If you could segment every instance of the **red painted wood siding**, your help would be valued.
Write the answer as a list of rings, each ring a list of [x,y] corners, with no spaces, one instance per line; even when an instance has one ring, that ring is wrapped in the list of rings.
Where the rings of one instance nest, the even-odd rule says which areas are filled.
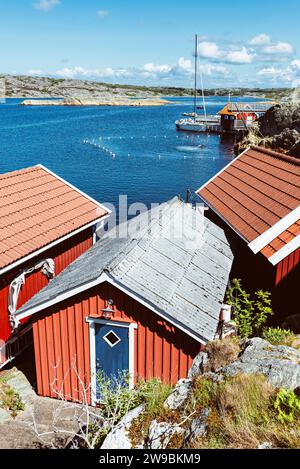
[[[276,266],[276,271],[275,286],[278,286],[282,280],[300,264],[300,248],[296,250],[283,260]]]
[[[61,395],[70,400],[82,400],[83,387],[79,384],[82,380],[88,387],[90,383],[90,360],[89,325],[86,321],[87,316],[93,316],[98,315],[101,309],[106,306],[106,299],[113,298],[115,311],[113,319],[118,320],[125,320],[136,323],[134,351],[134,369],[135,379],[157,377],[168,383],[174,384],[181,378],[186,377],[189,369],[195,356],[200,352],[201,345],[183,332],[158,316],[109,284],[104,284],[79,295],[36,316],[33,326],[36,364],[38,394],[45,396],[54,397]]]
[[[54,259],[55,263],[55,273],[58,274],[77,258],[92,246],[93,242],[93,232],[92,227],[50,249],[39,256],[0,277],[0,339],[7,341],[11,336],[11,329],[8,320],[8,302],[9,286],[13,279],[24,269],[32,267],[41,260],[48,258]],[[42,288],[48,284],[48,278],[39,271],[31,274],[26,277],[26,282],[21,290],[18,303],[18,307],[20,307]]]

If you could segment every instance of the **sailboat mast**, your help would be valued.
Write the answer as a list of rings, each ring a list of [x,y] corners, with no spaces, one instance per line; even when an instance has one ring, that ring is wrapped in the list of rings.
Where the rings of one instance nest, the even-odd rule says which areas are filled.
[[[195,76],[194,95],[194,120],[196,120],[197,108],[197,81],[198,55],[198,36],[199,35],[195,34]]]

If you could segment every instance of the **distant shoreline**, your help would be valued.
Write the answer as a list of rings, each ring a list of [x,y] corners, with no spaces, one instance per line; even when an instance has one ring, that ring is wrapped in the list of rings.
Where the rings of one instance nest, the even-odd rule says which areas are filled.
[[[128,99],[133,98],[140,99],[144,98],[159,99],[162,97],[169,97],[173,98],[180,97],[185,98],[193,96],[194,92],[192,88],[171,86],[163,86],[116,84],[87,80],[66,79],[37,76],[32,76],[4,75],[0,77],[2,85],[1,92],[6,94],[7,98],[25,99],[44,98],[48,99],[53,98],[59,99],[76,97],[81,99],[92,100],[101,97],[104,99]],[[205,96],[223,97],[227,96],[230,91],[232,96],[241,97],[249,97],[257,99],[268,99],[281,100],[281,98],[288,98],[294,89],[286,88],[265,88],[221,87],[219,88],[207,88],[204,90]]]
[[[80,106],[85,107],[93,106],[97,107],[104,106],[119,106],[140,107],[161,106],[171,103],[165,99],[156,98],[137,98],[131,99],[110,97],[112,98],[98,98],[90,99],[74,98],[54,99],[26,99],[19,105],[26,106]]]

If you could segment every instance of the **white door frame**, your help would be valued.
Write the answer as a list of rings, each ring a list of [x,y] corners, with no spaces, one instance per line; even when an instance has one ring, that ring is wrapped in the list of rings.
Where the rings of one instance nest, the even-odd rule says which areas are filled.
[[[129,371],[130,379],[129,384],[130,388],[134,388],[134,330],[138,328],[136,323],[132,323],[120,321],[99,319],[94,317],[87,317],[86,320],[89,324],[90,357],[90,364],[91,386],[91,397],[92,405],[96,405],[97,401],[96,368],[96,324],[100,324],[105,325],[128,328],[129,330]]]

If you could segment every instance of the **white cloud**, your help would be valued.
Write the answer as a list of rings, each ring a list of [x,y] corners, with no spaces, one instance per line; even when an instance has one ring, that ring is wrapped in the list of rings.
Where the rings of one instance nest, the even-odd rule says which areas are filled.
[[[215,62],[231,63],[240,64],[247,64],[253,62],[254,55],[244,46],[240,49],[238,49],[233,45],[226,49],[222,50],[218,44],[214,42],[209,42],[205,41],[198,44],[198,50],[199,56],[205,59],[209,59]]]
[[[252,63],[254,56],[254,55],[250,53],[246,47],[243,47],[239,50],[232,50],[227,53],[226,60],[227,61],[234,64],[247,64]]]
[[[66,67],[53,71],[43,71],[35,69],[31,69],[27,73],[33,76],[49,76],[70,79],[80,79],[103,80],[113,82],[119,81],[125,83],[133,83],[144,82],[150,84],[163,84],[190,86],[192,85],[194,70],[194,65],[192,60],[184,57],[180,57],[175,64],[157,64],[150,62],[139,68],[113,68],[109,67],[103,68],[85,68],[81,66]],[[209,76],[211,80],[216,80],[228,76],[229,72],[225,66],[221,64],[201,63],[200,68],[204,76]]]
[[[271,39],[270,36],[264,33],[262,33],[252,38],[249,42],[250,45],[256,46],[260,46],[267,45],[271,43]]]
[[[280,77],[283,75],[284,71],[284,69],[274,67],[275,66],[270,67],[266,67],[260,70],[258,73],[259,76],[271,77],[272,78],[277,77],[275,78]]]
[[[105,10],[98,10],[97,12],[97,16],[100,18],[104,18],[108,16],[109,15],[109,11]]]
[[[59,0],[39,0],[38,2],[33,5],[35,9],[41,10],[46,12],[51,10],[56,6],[60,4],[62,2]]]
[[[280,86],[290,86],[295,87],[299,86],[300,80],[300,59],[296,59],[291,62],[285,67],[280,67],[272,66],[263,68],[258,72],[258,76],[263,77],[269,80],[273,85]]]
[[[203,40],[198,43],[198,52],[200,57],[217,63],[232,64],[250,64],[254,62],[254,60],[258,62],[279,61],[287,60],[294,52],[292,45],[287,42],[281,41],[274,43],[268,34],[262,33],[253,37],[247,44],[227,43],[221,45],[216,42],[214,42],[207,40]]]
[[[184,57],[180,57],[177,62],[177,68],[182,71],[185,72],[189,73],[193,72],[193,65],[191,60],[189,59],[185,59]]]
[[[286,56],[292,55],[294,51],[292,45],[286,42],[278,42],[275,44],[267,46],[262,49],[262,52],[266,54],[277,55],[282,56]]]
[[[146,72],[153,73],[169,73],[171,70],[173,68],[166,64],[162,65],[156,65],[152,63],[147,63],[149,64],[145,64],[143,68]]]
[[[201,57],[209,59],[221,59],[223,55],[223,53],[215,42],[211,42],[203,41],[205,42],[200,42],[198,45],[198,52]]]
[[[50,74],[57,76],[68,79],[81,79],[79,78],[91,79],[110,78],[127,77],[132,76],[132,72],[127,69],[114,69],[109,67],[101,69],[86,69],[80,66],[72,67],[66,67],[62,69],[58,70]]]
[[[200,67],[201,72],[205,75],[211,76],[212,75],[217,75],[228,76],[229,74],[229,72],[225,66],[220,65],[216,65],[207,63],[208,64],[202,64]]]
[[[33,69],[29,70],[27,72],[28,75],[37,76],[41,76],[43,75],[43,71],[42,70],[38,70]]]
[[[300,72],[300,60],[298,59],[296,59],[292,61],[290,65],[291,65],[291,68],[295,70],[299,70]]]

